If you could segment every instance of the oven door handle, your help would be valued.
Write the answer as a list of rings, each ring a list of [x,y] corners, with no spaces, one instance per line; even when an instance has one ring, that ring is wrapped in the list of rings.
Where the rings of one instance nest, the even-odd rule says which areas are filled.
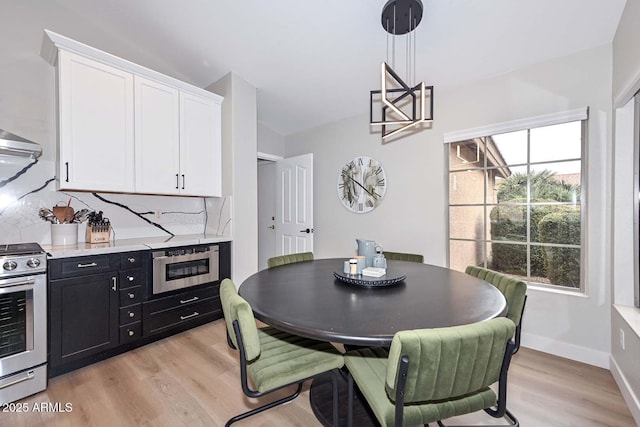
[[[6,279],[0,280],[0,293],[7,292],[15,292],[23,290],[28,290],[33,289],[35,282],[35,278],[31,277],[26,278],[22,277],[20,278]],[[10,290],[2,291],[7,288],[11,288]]]

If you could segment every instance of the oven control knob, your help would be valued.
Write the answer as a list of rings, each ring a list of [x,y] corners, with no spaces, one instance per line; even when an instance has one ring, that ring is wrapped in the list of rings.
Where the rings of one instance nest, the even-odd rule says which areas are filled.
[[[28,267],[32,268],[36,268],[40,266],[41,262],[39,259],[35,258],[30,258],[26,263]]]
[[[3,265],[3,269],[9,271],[14,270],[16,267],[17,269],[17,263],[14,261],[6,261]]]

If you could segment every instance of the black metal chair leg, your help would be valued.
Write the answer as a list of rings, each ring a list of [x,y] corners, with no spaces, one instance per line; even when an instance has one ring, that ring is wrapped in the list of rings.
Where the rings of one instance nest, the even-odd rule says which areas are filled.
[[[338,378],[339,372],[336,370],[331,371],[333,392],[332,396],[333,402],[333,427],[339,427],[339,413],[338,390]]]
[[[347,405],[348,409],[347,420],[347,427],[353,427],[353,411],[354,389],[354,384],[353,377],[348,373],[348,401]]]
[[[238,415],[233,417],[226,422],[225,427],[227,427],[236,422],[242,420],[251,416],[267,410],[279,405],[286,403],[293,400],[300,395],[302,388],[302,383],[299,383],[294,393],[290,395],[254,409]]]
[[[233,343],[232,341],[229,333],[227,329],[226,335],[227,343],[230,348],[234,350],[236,350],[236,348]]]

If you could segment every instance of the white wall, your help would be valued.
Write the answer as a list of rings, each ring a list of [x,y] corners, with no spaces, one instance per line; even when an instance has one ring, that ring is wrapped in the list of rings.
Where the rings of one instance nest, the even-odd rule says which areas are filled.
[[[613,103],[616,110],[616,129],[612,162],[612,168],[615,174],[612,186],[611,219],[613,226],[610,257],[612,266],[610,278],[613,284],[614,301],[617,306],[612,312],[612,345],[611,364],[615,379],[636,421],[640,425],[640,379],[638,365],[638,359],[640,355],[640,328],[637,320],[640,316],[640,309],[633,307],[634,268],[638,268],[638,254],[634,253],[634,242],[637,237],[633,232],[633,214],[637,208],[634,200],[633,187],[634,180],[633,171],[634,148],[633,137],[633,119],[634,109],[632,96],[640,87],[640,25],[640,0],[627,0],[625,8],[613,42]],[[621,342],[621,332],[625,338],[624,349]]]
[[[627,0],[613,43],[613,98],[615,102],[614,107],[622,107],[628,100],[640,87],[640,38],[640,26],[638,24],[640,17],[640,0]]]
[[[232,252],[232,278],[238,287],[249,275],[257,272],[257,167],[256,163],[257,143],[257,124],[256,89],[237,75],[230,73],[207,88],[225,97],[222,114],[223,118],[222,146],[223,152],[223,194],[232,194],[232,233],[233,237]]]
[[[257,145],[257,152],[269,154],[276,156],[283,157],[284,153],[284,138],[283,136],[262,123],[258,123],[257,128],[257,136],[258,140]]]
[[[379,135],[370,131],[367,116],[361,116],[290,136],[285,139],[285,156],[313,152],[315,162],[315,252],[317,257],[348,256],[355,253],[355,237],[374,239],[386,249],[422,253],[427,263],[447,265],[446,173],[443,133],[582,107],[590,106],[588,161],[588,189],[587,296],[574,296],[531,289],[524,318],[523,345],[528,346],[601,366],[607,366],[610,349],[610,288],[606,280],[605,269],[607,162],[608,151],[611,141],[611,46],[603,46],[563,58],[546,62],[452,90],[436,91],[434,128],[387,143],[382,143]],[[385,199],[376,210],[362,215],[354,214],[341,207],[337,197],[336,184],[340,167],[356,155],[367,155],[378,159],[385,169],[388,183]]]

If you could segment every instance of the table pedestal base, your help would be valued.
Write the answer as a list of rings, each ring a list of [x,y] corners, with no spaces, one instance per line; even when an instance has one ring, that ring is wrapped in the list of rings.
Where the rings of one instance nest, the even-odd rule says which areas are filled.
[[[325,374],[315,378],[312,383],[310,390],[310,403],[314,414],[324,427],[338,427],[333,425],[332,386],[331,374]],[[375,427],[380,425],[362,397],[354,385],[354,426],[363,427]],[[338,381],[339,407],[339,426],[347,426],[348,400],[347,402],[348,388],[346,374],[340,373]]]

